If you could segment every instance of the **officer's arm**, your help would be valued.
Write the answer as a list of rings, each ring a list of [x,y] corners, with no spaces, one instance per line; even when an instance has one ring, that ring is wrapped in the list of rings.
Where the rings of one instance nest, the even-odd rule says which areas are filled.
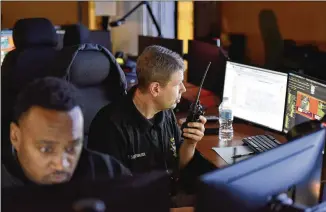
[[[183,133],[184,137],[184,141],[181,146],[180,149],[180,167],[182,168],[186,166],[194,156],[196,150],[196,146],[198,142],[202,139],[204,135],[205,128],[204,126],[206,122],[206,118],[202,116],[199,117],[200,121],[201,122],[194,122],[188,123],[187,127],[183,129]]]
[[[184,142],[184,138],[182,137],[182,133],[179,126],[178,126],[176,117],[172,110],[171,111],[173,120],[172,124],[174,125],[175,139],[176,148],[178,153],[179,163],[179,167],[182,169],[191,161],[195,153],[196,149],[196,144],[192,144],[187,142]]]
[[[214,170],[216,169],[215,165],[206,160],[196,149],[196,144],[191,142],[185,142],[183,138],[175,116],[173,112],[173,119],[175,130],[176,145],[178,153],[179,153],[178,158],[179,156],[179,166],[182,171],[181,174],[188,177],[189,179],[190,175],[193,175],[198,176],[209,171]]]
[[[183,142],[180,147],[179,154],[179,164],[181,169],[185,167],[191,160],[193,157],[195,153],[196,148],[196,144],[188,144],[187,142]]]

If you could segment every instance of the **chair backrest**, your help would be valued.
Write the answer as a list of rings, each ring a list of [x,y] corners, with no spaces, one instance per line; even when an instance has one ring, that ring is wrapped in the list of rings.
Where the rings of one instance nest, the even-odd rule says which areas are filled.
[[[54,58],[57,52],[55,49],[58,41],[57,35],[54,27],[50,21],[44,18],[30,18],[18,20],[15,24],[13,30],[13,38],[15,49],[8,53],[4,59],[2,66],[2,72],[6,78],[15,89],[19,90],[32,80],[41,76],[44,74],[44,69]]]
[[[70,46],[88,43],[92,43],[90,37],[90,32],[88,28],[82,24],[71,24],[73,25],[68,25],[63,28],[65,30],[65,34],[63,40],[63,46]]]
[[[2,106],[1,110],[2,114],[1,118],[3,125],[2,136],[3,142],[8,139],[9,125],[12,115],[12,108],[17,95],[24,86],[35,79],[43,76],[49,63],[55,58],[57,52],[55,48],[57,44],[57,37],[55,29],[50,21],[44,18],[28,18],[26,19],[21,19],[16,22],[13,28],[13,40],[15,48],[6,55],[1,66],[1,70]]]
[[[6,55],[2,64],[2,83],[2,91],[14,99],[21,89],[27,84],[37,78],[44,76],[46,72],[46,68],[50,62],[54,59],[57,53],[55,49],[57,42],[57,35],[54,27],[50,21],[44,18],[30,18],[18,20],[15,24],[13,30],[13,38],[15,49],[10,52]]]
[[[97,112],[104,106],[126,94],[127,86],[126,79],[124,73],[112,54],[104,47],[96,44],[82,44],[63,48],[54,63],[50,75],[66,79],[80,89],[82,97],[84,117],[84,127],[86,139],[87,140],[88,131],[91,123]]]

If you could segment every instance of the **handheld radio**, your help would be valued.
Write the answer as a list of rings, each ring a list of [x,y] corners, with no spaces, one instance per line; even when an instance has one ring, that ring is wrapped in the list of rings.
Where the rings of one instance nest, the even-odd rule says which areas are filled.
[[[181,131],[183,131],[184,128],[187,128],[187,124],[190,122],[200,122],[199,116],[204,114],[203,108],[201,104],[200,106],[200,100],[199,100],[202,87],[208,71],[210,67],[211,63],[210,61],[207,67],[201,82],[198,92],[196,97],[195,102],[192,103],[189,110],[188,115],[185,122],[183,123],[181,127]]]

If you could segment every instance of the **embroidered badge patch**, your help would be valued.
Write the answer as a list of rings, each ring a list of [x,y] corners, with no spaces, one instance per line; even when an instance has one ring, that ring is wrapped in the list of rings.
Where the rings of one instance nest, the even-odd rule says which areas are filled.
[[[173,156],[176,157],[177,157],[177,154],[175,140],[173,136],[171,139],[170,137],[170,149],[173,153]]]

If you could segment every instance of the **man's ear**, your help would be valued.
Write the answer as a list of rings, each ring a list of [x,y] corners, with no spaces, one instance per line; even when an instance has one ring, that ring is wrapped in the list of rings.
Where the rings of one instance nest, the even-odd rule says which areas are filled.
[[[21,139],[19,138],[21,137],[20,130],[19,126],[15,123],[13,122],[11,122],[10,127],[10,137],[11,143],[17,152],[18,150],[19,152],[20,143]]]
[[[159,95],[160,91],[160,84],[157,82],[152,82],[149,86],[149,90],[152,96],[157,97]]]

